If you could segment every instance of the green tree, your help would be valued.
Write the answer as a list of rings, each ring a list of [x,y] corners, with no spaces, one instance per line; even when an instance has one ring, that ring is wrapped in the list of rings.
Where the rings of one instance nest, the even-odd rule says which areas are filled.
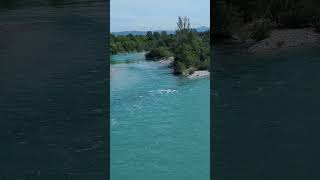
[[[147,31],[146,35],[148,40],[153,40],[153,35],[152,31]]]
[[[161,37],[164,38],[166,38],[168,34],[167,33],[166,31],[162,31],[161,33]]]
[[[178,33],[179,31],[188,30],[189,32],[191,25],[190,27],[190,22],[188,17],[183,17],[179,16],[178,19],[177,25],[177,29]]]
[[[159,39],[160,37],[160,33],[159,32],[155,32],[154,31],[153,36],[155,39]]]

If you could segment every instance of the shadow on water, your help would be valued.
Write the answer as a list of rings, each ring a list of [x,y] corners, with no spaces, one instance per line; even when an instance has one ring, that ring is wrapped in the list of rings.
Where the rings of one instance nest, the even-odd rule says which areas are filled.
[[[233,52],[229,49],[215,49],[214,60],[213,87],[212,91],[213,101],[212,109],[213,137],[214,145],[213,149],[215,161],[213,163],[214,178],[233,180],[244,178],[248,180],[258,179],[262,180],[266,179],[313,179],[317,171],[314,158],[314,152],[320,151],[320,144],[315,140],[320,138],[318,127],[320,126],[318,109],[319,104],[320,80],[320,47],[309,47],[307,48],[299,48],[257,55],[251,55]]]
[[[119,53],[121,54],[113,55],[112,55],[110,59],[111,59],[110,64],[129,64],[133,63],[146,62],[146,60],[144,54],[145,53]]]
[[[62,7],[66,5],[74,5],[79,4],[88,6],[92,5],[97,2],[104,2],[101,0],[89,0],[77,1],[73,0],[75,1],[65,0],[48,0],[50,6],[58,7]]]
[[[7,9],[13,9],[17,7],[18,7],[18,2],[20,1],[16,0],[1,0],[0,3],[0,8]]]
[[[101,0],[0,0],[0,9],[15,9],[20,8],[35,7],[48,6],[55,7],[59,7],[64,8],[62,7],[73,5],[81,5],[90,6],[96,4],[94,3],[103,2],[105,1]]]
[[[136,60],[124,60],[120,61],[116,60],[112,60],[111,59],[110,64],[130,64],[134,63],[145,62],[145,60],[138,59]]]
[[[66,0],[48,0],[49,4],[49,5],[54,6],[58,7],[56,6],[62,6],[66,4]]]
[[[39,5],[34,1],[0,0],[1,7],[8,10],[1,11],[0,40],[0,103],[0,140],[3,144],[0,155],[0,179],[106,179],[106,165],[108,153],[106,147],[106,132],[108,112],[107,103],[108,86],[107,81],[108,77],[107,46],[105,39],[107,32],[106,25],[107,9],[104,0],[87,6],[88,0],[73,4],[74,1],[44,1]],[[53,6],[65,4],[61,9]]]

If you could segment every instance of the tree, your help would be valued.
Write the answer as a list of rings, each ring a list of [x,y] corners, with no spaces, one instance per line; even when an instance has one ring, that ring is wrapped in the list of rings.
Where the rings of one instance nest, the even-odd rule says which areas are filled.
[[[167,32],[166,31],[162,31],[161,33],[161,37],[164,38],[167,36]]]
[[[147,31],[147,34],[146,35],[148,40],[152,40],[153,39],[153,35],[152,31]]]
[[[188,30],[189,32],[190,28],[190,22],[188,17],[183,17],[179,16],[178,19],[177,25],[177,29],[178,33],[179,31]]]
[[[154,31],[153,36],[155,39],[159,39],[160,37],[160,33],[159,32],[155,32]]]
[[[191,30],[189,18],[186,17],[180,18],[179,16],[177,24],[178,29],[176,34],[176,38],[174,44],[174,69],[176,74],[187,74],[191,71],[201,68],[201,69],[205,69],[204,64],[208,64],[209,59],[209,46],[210,48],[209,39],[209,34],[207,37],[208,39],[200,37],[201,34]]]
[[[149,60],[158,60],[162,58],[169,58],[172,54],[167,47],[159,47],[152,49],[150,52],[145,55],[146,59]]]

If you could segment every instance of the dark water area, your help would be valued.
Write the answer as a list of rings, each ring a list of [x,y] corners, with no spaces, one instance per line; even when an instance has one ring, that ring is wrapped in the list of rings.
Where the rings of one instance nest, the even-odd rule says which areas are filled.
[[[320,135],[320,110],[320,93],[320,47],[313,47],[299,48],[257,55],[249,55],[241,52],[220,47],[215,47],[213,51],[214,64],[212,96],[212,142],[213,163],[212,161],[213,179],[222,180],[233,180],[244,179],[248,180],[279,179],[319,179],[318,169],[320,160],[320,145],[319,141]]]
[[[107,42],[106,38],[107,32],[106,22],[108,9],[104,1],[97,1],[89,5],[85,3],[70,4],[66,3],[58,8],[53,6],[33,6],[20,4],[11,8],[2,4],[7,1],[1,1],[0,20],[0,132],[1,151],[0,156],[0,179],[103,179],[107,177],[106,172],[109,152],[107,146],[108,134],[108,79],[109,75],[108,68]]]
[[[3,9],[8,9],[8,10],[24,8],[41,7],[60,7],[64,8],[64,7],[72,5],[75,6],[96,6],[97,3],[105,2],[101,0],[1,0],[0,3],[0,9],[5,10]]]

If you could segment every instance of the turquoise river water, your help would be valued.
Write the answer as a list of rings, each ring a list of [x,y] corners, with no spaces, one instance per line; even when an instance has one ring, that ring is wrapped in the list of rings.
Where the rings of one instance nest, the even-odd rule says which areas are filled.
[[[171,70],[165,65],[155,62],[145,61],[143,53],[132,53],[128,54],[116,55],[111,57],[111,79],[110,83],[111,89],[111,180],[118,180],[132,179],[143,180],[168,180],[187,179],[209,180],[210,170],[210,115],[209,111],[210,107],[210,82],[209,78],[190,80],[172,75]]]

